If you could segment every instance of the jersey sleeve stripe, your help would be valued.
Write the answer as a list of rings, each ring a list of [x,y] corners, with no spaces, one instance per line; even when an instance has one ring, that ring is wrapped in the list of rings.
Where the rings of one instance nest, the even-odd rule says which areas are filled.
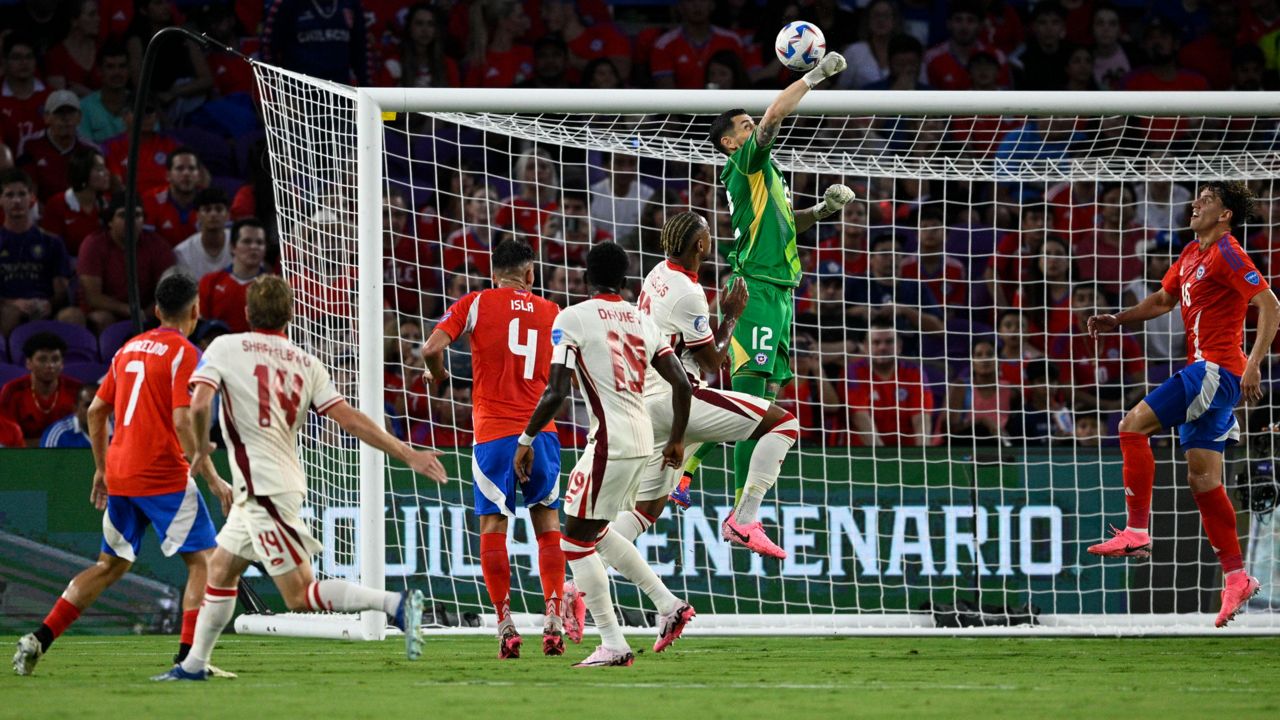
[[[340,394],[339,396],[334,398],[320,406],[316,408],[316,412],[321,415],[325,414],[344,399]]]
[[[216,390],[219,388],[218,384],[203,376],[193,375],[191,379],[191,384],[201,384],[209,386]]]
[[[685,346],[690,349],[697,348],[712,343],[714,340],[714,335],[709,335],[702,339],[694,341],[685,341]]]
[[[1244,262],[1235,251],[1233,247],[1226,237],[1219,241],[1218,246],[1220,253],[1227,261],[1230,267],[1234,270],[1240,270],[1244,268]]]

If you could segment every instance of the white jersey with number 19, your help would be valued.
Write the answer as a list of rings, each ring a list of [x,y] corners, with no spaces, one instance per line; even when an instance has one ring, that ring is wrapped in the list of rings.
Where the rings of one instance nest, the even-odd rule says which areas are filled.
[[[287,493],[306,493],[306,479],[298,459],[297,434],[305,423],[307,408],[312,407],[322,415],[344,399],[335,388],[325,367],[313,356],[294,345],[284,334],[255,331],[221,336],[211,343],[192,376],[192,384],[202,383],[213,387],[221,392],[221,429],[230,450],[236,500]]]
[[[649,456],[653,446],[653,432],[644,399],[647,371],[653,360],[672,351],[654,323],[618,295],[602,294],[560,312],[552,329],[553,354],[551,363],[564,365],[577,373],[580,389],[586,397],[591,419],[589,437],[596,451],[611,459]]]

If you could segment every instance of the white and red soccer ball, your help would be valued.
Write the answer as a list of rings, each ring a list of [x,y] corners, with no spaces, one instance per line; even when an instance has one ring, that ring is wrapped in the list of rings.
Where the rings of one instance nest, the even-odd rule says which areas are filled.
[[[812,23],[801,21],[794,21],[785,26],[778,34],[775,44],[775,51],[780,62],[789,69],[800,72],[810,70],[822,59],[826,51],[825,39],[821,30]]]

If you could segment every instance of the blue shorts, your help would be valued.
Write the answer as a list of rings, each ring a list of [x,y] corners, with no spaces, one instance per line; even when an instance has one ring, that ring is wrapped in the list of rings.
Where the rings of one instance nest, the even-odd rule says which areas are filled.
[[[1163,426],[1167,428],[1178,427],[1181,445],[1184,450],[1199,448],[1222,452],[1228,444],[1235,444],[1239,440],[1240,430],[1233,412],[1240,398],[1240,378],[1213,363],[1198,361],[1189,365],[1165,381],[1146,397],[1145,401],[1154,411]]]
[[[473,453],[473,468],[475,515],[491,515],[500,513],[513,518],[515,513],[515,490],[518,485],[525,507],[540,504],[553,509],[560,507],[558,480],[561,466],[560,445],[556,432],[541,432],[535,438],[533,444],[535,456],[528,483],[519,483],[515,475],[513,465],[518,436],[509,436],[475,445]]]
[[[215,546],[216,532],[205,504],[193,480],[189,479],[185,491],[166,494],[138,497],[109,495],[103,519],[103,532],[102,551],[131,562],[136,560],[146,528],[152,524],[161,538],[161,551],[166,556],[210,549]]]

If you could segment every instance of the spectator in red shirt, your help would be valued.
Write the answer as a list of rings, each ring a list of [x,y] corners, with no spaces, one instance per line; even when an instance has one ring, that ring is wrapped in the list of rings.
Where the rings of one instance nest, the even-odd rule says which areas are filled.
[[[541,246],[541,258],[543,262],[558,263],[568,262],[573,265],[583,266],[587,251],[596,244],[614,239],[610,233],[595,224],[588,212],[588,196],[585,192],[575,190],[563,192],[560,204],[560,213],[553,215],[550,227]]]
[[[1177,60],[1177,48],[1176,31],[1165,18],[1156,14],[1148,24],[1144,44],[1150,62],[1147,66],[1132,73],[1124,80],[1123,89],[1137,91],[1167,91],[1198,92],[1210,90],[1208,81],[1199,73],[1179,67]],[[1185,118],[1148,118],[1141,124],[1141,135],[1145,142],[1157,147],[1175,140],[1183,139],[1189,124]]]
[[[19,425],[28,447],[35,447],[46,427],[75,411],[77,391],[81,385],[78,381],[62,374],[63,362],[67,347],[65,341],[55,333],[41,332],[31,336],[23,346],[27,375],[14,379],[0,388],[0,416],[10,417]]]
[[[6,134],[0,139],[12,149],[19,147],[22,140],[37,133],[44,128],[44,103],[49,91],[37,75],[36,43],[14,31],[5,36],[3,45],[4,59],[3,83],[0,83],[0,125],[6,129]]]
[[[57,90],[47,96],[44,116],[45,130],[35,135],[27,137],[19,147],[18,163],[36,183],[38,197],[44,202],[54,195],[64,192],[68,187],[67,158],[74,151],[81,148],[97,150],[80,139],[77,134],[81,118],[80,103],[76,94],[68,90]]]
[[[1139,250],[1140,243],[1146,239],[1146,231],[1136,224],[1136,208],[1131,186],[1118,184],[1104,190],[1093,229],[1076,233],[1072,249],[1072,255],[1080,272],[1077,279],[1095,281],[1103,292],[1112,298],[1118,297],[1122,284],[1142,275],[1145,266]]]
[[[629,77],[631,68],[631,41],[611,23],[598,19],[591,26],[584,25],[576,4],[565,0],[544,0],[542,4],[542,15],[548,33],[559,36],[565,43],[569,53],[570,79],[575,81],[584,76],[582,72],[591,61],[603,58],[610,60],[621,77]]]
[[[125,268],[126,209],[123,197],[115,197],[102,215],[104,229],[86,238],[82,244],[77,264],[82,294],[81,304],[88,315],[88,323],[91,330],[99,332],[107,326],[130,316]],[[162,275],[175,261],[171,247],[155,234],[144,230],[141,208],[135,208],[136,220],[138,285],[141,307],[149,313],[154,303],[154,291]]]
[[[201,164],[198,156],[192,148],[181,147],[169,154],[166,163],[168,185],[146,192],[143,196],[143,205],[148,228],[168,242],[171,247],[180,244],[197,230],[197,216],[194,201],[199,188]]]
[[[498,88],[513,87],[532,76],[534,58],[532,48],[518,41],[528,29],[530,22],[521,3],[514,0],[481,0],[471,4],[471,32],[466,81],[467,86]]]
[[[994,257],[985,272],[985,279],[989,284],[989,290],[997,308],[1014,308],[1014,298],[1024,278],[1029,278],[1042,244],[1047,236],[1045,207],[1039,203],[1029,202],[1021,206],[1021,217],[1017,228],[1001,235],[997,242]]]
[[[1020,286],[1014,298],[1014,306],[1021,310],[1030,327],[1032,345],[1039,349],[1047,350],[1049,343],[1047,338],[1070,332],[1071,322],[1070,306],[1071,296],[1071,284],[1078,275],[1073,261],[1069,258],[1066,243],[1059,238],[1051,237],[1044,241],[1037,256],[1032,256],[1035,262],[1034,269]]]
[[[823,409],[834,410],[839,408],[841,401],[833,383],[824,376],[825,372],[819,358],[816,340],[804,331],[796,334],[792,348],[795,365],[796,379],[784,387],[777,399],[777,404],[799,418],[801,439],[821,445],[829,434],[844,433],[843,423],[829,423]]]
[[[50,49],[45,59],[46,75],[50,89],[68,89],[80,97],[86,96],[101,84],[100,70],[97,64],[98,38],[101,27],[97,0],[79,0],[76,5],[77,11],[72,19],[68,33],[61,43]]]
[[[92,142],[101,144],[123,133],[126,128],[124,115],[129,104],[129,79],[127,51],[118,42],[104,46],[100,53],[98,64],[101,71],[101,88],[81,98],[81,119],[79,134]]]
[[[846,204],[842,212],[841,222],[834,224],[835,232],[823,238],[819,243],[816,255],[816,265],[821,266],[834,262],[847,276],[852,277],[866,274],[868,265],[869,241],[868,211],[867,204],[861,200],[855,200]]]
[[[486,185],[473,190],[464,204],[464,226],[452,232],[445,240],[442,252],[442,267],[449,272],[463,272],[469,266],[484,277],[489,274],[489,250],[493,243],[496,229],[494,225],[494,206],[497,201],[496,193]]]
[[[21,427],[14,421],[0,413],[0,449],[14,449],[26,447],[26,443]]]
[[[891,325],[875,323],[867,332],[870,361],[859,361],[850,369],[847,402],[850,412],[850,427],[854,445],[866,446],[931,445],[929,434],[934,401],[931,393],[924,388],[920,367],[899,361],[900,345],[897,333]]]
[[[1099,335],[1096,339],[1090,339],[1087,327],[1088,318],[1101,310],[1093,284],[1080,284],[1072,291],[1071,302],[1073,325],[1071,333],[1054,337],[1047,354],[1060,362],[1061,375],[1073,388],[1072,396],[1075,410],[1100,409],[1110,411],[1120,410],[1140,400],[1146,392],[1145,361],[1142,348],[1132,335],[1118,332]]]
[[[997,361],[994,342],[988,338],[978,338],[972,345],[970,367],[961,373],[948,388],[947,434],[961,445],[972,442],[978,444],[992,444],[1009,435],[1009,423],[1015,407],[1019,377]]]
[[[967,269],[963,263],[945,252],[946,228],[942,210],[935,206],[926,206],[918,213],[918,253],[904,261],[899,269],[899,275],[902,279],[918,281],[932,292],[933,296],[942,306],[946,317],[960,316],[967,306]]]
[[[0,206],[5,218],[0,229],[0,335],[6,335],[18,324],[26,320],[49,319],[56,311],[58,320],[83,324],[83,316],[73,308],[68,308],[69,298],[68,291],[71,274],[70,263],[62,240],[36,227],[33,216],[35,202],[32,182],[21,170],[11,168],[0,172]]]
[[[451,378],[435,386],[435,395],[429,400],[429,414],[415,414],[411,418],[411,441],[417,444],[433,447],[469,447],[473,441],[471,403],[471,388],[469,383],[455,378]]]
[[[537,149],[519,156],[515,166],[516,176],[515,193],[503,200],[495,219],[497,226],[527,236],[536,252],[539,246],[538,240],[548,221],[551,213],[558,209],[558,198],[561,188],[559,175],[554,161],[546,150]]]
[[[1183,45],[1178,55],[1179,62],[1182,66],[1204,76],[1213,90],[1228,90],[1231,85],[1232,53],[1235,48],[1252,44],[1243,37],[1239,21],[1239,10],[1234,2],[1219,2],[1211,4],[1208,30],[1190,43]]]
[[[418,317],[430,317],[435,315],[435,303],[441,289],[440,279],[434,269],[438,264],[438,244],[418,237],[407,202],[401,193],[393,191],[386,196],[384,203],[386,214],[383,237],[384,293],[384,305],[400,314]]]
[[[64,192],[51,196],[44,206],[41,225],[45,230],[62,238],[69,254],[74,257],[78,255],[80,247],[85,238],[101,229],[101,213],[106,207],[113,180],[101,153],[88,147],[79,147],[67,157],[67,175],[70,186]]]
[[[982,10],[978,3],[968,0],[957,0],[951,4],[947,21],[949,39],[929,49],[923,59],[922,82],[927,82],[933,89],[950,90],[963,90],[972,88],[972,81],[967,68],[972,54],[980,50],[991,53],[1000,63],[999,83],[1007,87],[1010,82],[1009,68],[1004,53],[995,48],[989,47],[980,39]]]
[[[457,63],[447,53],[441,31],[443,25],[440,11],[424,2],[412,6],[407,12],[398,47],[395,51],[389,51],[380,71],[379,84],[404,87],[456,87],[460,85],[460,77]]]
[[[165,184],[170,155],[181,147],[174,139],[161,133],[158,112],[154,106],[148,105],[144,107],[139,139],[137,185],[140,190],[153,188]],[[107,141],[103,146],[110,171],[118,178],[127,178],[127,170],[130,128],[134,118],[131,110],[126,110],[124,115],[125,129],[121,134]]]
[[[231,233],[232,251],[232,263],[225,269],[205,275],[199,282],[199,305],[202,318],[222,321],[233,333],[246,332],[250,329],[245,312],[247,305],[247,288],[254,280],[267,272],[264,261],[267,244],[265,229],[258,220],[251,218],[238,221],[233,225]]]
[[[568,51],[563,41],[555,37],[543,37],[534,44],[534,62],[532,76],[516,86],[522,88],[562,88],[570,86],[566,73],[568,66]]]
[[[712,25],[710,19],[714,3],[709,0],[681,0],[677,4],[682,23],[656,39],[651,56],[651,70],[655,88],[699,89],[704,87],[706,63],[718,52],[728,50],[738,54],[749,71],[760,65],[754,58],[747,57],[741,39],[731,31]]]

